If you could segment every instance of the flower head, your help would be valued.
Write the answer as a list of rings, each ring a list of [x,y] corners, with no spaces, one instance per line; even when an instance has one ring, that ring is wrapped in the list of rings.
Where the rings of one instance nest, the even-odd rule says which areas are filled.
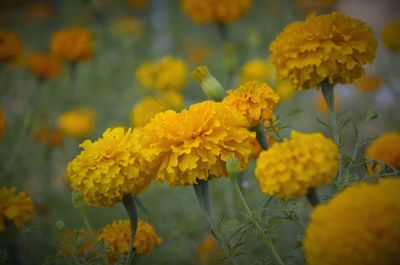
[[[247,118],[249,128],[253,127],[261,123],[265,123],[272,117],[273,111],[279,101],[279,95],[270,87],[265,83],[261,83],[256,81],[252,81],[244,84],[240,86],[236,89],[227,91],[228,95],[224,98],[223,102],[237,109],[241,114]]]
[[[239,162],[239,169],[243,169],[247,164],[255,139],[255,134],[247,130],[247,121],[237,110],[225,104],[211,101],[205,101],[194,105],[179,113],[170,110],[156,115],[138,134],[138,142],[143,158],[149,163],[148,167],[155,172],[159,181],[166,181],[172,186],[192,185],[201,180],[206,180],[216,177],[227,176],[225,164],[229,157],[236,157]]]
[[[341,83],[346,84],[364,75],[363,65],[367,63],[372,63],[375,56],[377,44],[372,31],[366,24],[359,20],[351,18],[340,13],[333,12],[329,14],[319,16],[311,15],[304,21],[291,23],[284,30],[270,45],[271,59],[276,67],[279,79],[289,79],[293,86],[299,90],[317,87],[326,79],[331,84]]]
[[[245,14],[251,5],[252,1],[250,0],[204,0],[200,1],[196,0],[182,0],[181,5],[182,9],[194,22],[199,24],[212,23],[227,24],[235,21]]]
[[[311,214],[311,219],[306,231],[303,243],[307,264],[312,265],[353,265],[357,264],[370,265],[389,265],[400,264],[400,225],[400,178],[386,178],[377,183],[371,184],[364,183],[355,185],[346,189],[326,204],[318,206]]]
[[[95,117],[96,115],[93,109],[86,107],[85,108],[81,108],[68,111],[63,113],[58,117],[57,122],[58,127],[64,134],[72,137],[79,138],[86,136],[92,133],[94,129],[95,125]]]
[[[252,81],[266,82],[269,83],[274,82],[275,80],[276,71],[274,66],[269,60],[261,59],[254,59],[247,62],[242,66],[240,74],[240,84],[243,84]]]
[[[165,56],[159,60],[147,62],[143,63],[135,72],[135,77],[141,87],[148,89],[156,89],[160,91],[177,91],[182,89],[186,85],[188,74],[187,66],[183,61],[177,58],[170,56]]]
[[[5,230],[6,226],[6,221],[12,222],[16,227],[20,227],[26,222],[32,219],[34,214],[34,207],[32,199],[28,194],[22,191],[17,193],[15,187],[4,187],[0,189],[0,231]]]
[[[366,152],[366,158],[374,160],[379,160],[396,168],[400,170],[400,133],[396,132],[389,132],[381,135],[376,139],[367,147]]]
[[[59,30],[53,33],[50,43],[50,48],[51,54],[57,58],[67,61],[75,62],[87,60],[91,58],[92,54],[92,34],[89,30],[77,28],[67,28],[65,29]]]
[[[22,47],[21,41],[17,34],[13,32],[3,31],[5,30],[0,29],[0,63],[7,63],[16,59],[19,54],[20,54]]]
[[[336,145],[329,139],[318,133],[306,134],[298,132],[292,131],[290,140],[286,139],[280,143],[276,143],[269,149],[261,153],[257,161],[255,173],[263,192],[269,195],[275,195],[281,198],[295,198],[306,194],[310,188],[329,183],[334,175],[338,168],[339,151]]]
[[[94,142],[86,139],[80,146],[83,150],[77,157],[68,164],[68,178],[73,189],[81,192],[84,196],[86,202],[91,205],[96,206],[110,206],[117,202],[120,202],[125,195],[137,195],[146,189],[153,178],[140,169],[139,154],[133,141],[135,132],[130,129],[126,131],[120,127],[111,129],[107,129],[103,134],[101,138]]]
[[[103,241],[107,248],[109,249],[111,257],[117,257],[128,252],[129,250],[129,244],[131,228],[130,225],[130,220],[116,220],[111,223],[103,228],[99,236],[99,240]],[[153,227],[148,223],[144,221],[139,219],[138,222],[134,240],[133,245],[135,249],[135,253],[142,256],[146,256],[152,253],[156,245],[162,244],[162,239],[157,235]]]
[[[400,50],[400,21],[396,21],[388,24],[384,27],[381,33],[381,37],[383,41],[385,47],[389,50],[393,52],[399,52]]]
[[[204,93],[210,98],[216,100],[221,100],[224,94],[224,89],[222,86],[215,77],[211,75],[211,74],[206,66],[199,66],[191,73],[191,77],[200,85]]]
[[[62,69],[60,64],[59,61],[52,57],[46,54],[38,53],[29,57],[27,62],[28,66],[32,73],[38,76],[39,78],[44,79],[51,79],[56,77],[60,74]]]

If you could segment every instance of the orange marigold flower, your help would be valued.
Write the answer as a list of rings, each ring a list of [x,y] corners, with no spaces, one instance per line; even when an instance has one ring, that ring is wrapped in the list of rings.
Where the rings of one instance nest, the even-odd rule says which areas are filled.
[[[20,39],[15,32],[10,32],[0,29],[0,63],[7,63],[16,59],[20,53],[22,48],[21,40]]]
[[[365,76],[358,79],[354,81],[354,85],[360,90],[366,92],[370,92],[375,91],[378,89],[379,89],[383,82],[383,78],[379,76],[375,76],[369,75],[371,76]]]
[[[76,28],[69,28],[55,31],[51,37],[50,46],[50,50],[52,55],[63,60],[68,61],[75,62],[87,60],[91,58],[93,50],[92,43],[92,32],[88,30],[84,29]]]
[[[61,66],[60,62],[56,59],[46,54],[41,53],[37,53],[37,54],[32,55],[28,58],[28,62],[27,63],[30,70],[41,79],[51,79],[56,77],[60,75],[62,69]]]
[[[375,160],[379,160],[396,168],[400,170],[400,133],[396,132],[388,132],[381,135],[376,139],[367,147],[365,156],[369,159]]]

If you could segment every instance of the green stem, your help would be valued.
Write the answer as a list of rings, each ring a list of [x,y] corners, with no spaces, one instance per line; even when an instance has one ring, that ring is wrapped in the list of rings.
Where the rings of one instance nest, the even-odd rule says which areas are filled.
[[[133,244],[137,227],[138,219],[138,217],[135,202],[134,197],[133,197],[129,195],[125,195],[123,198],[122,202],[126,211],[127,211],[131,224],[131,234],[129,244],[129,254],[127,258],[126,263],[128,265],[132,264],[135,255],[134,254]]]
[[[340,144],[340,137],[338,129],[337,120],[337,116],[334,105],[334,94],[333,89],[335,87],[326,80],[321,84],[321,88],[324,99],[328,107],[330,114],[330,122],[331,128],[335,143],[339,146]]]
[[[267,237],[262,227],[254,216],[249,207],[240,189],[237,179],[237,173],[231,175],[231,179],[234,185],[236,191],[251,220],[255,226],[260,236],[271,253],[276,262],[280,265],[284,265],[284,263],[276,250],[271,237]]]
[[[308,194],[307,192],[306,197],[312,206],[314,207],[318,206],[321,202],[319,198],[317,193],[316,192],[315,188],[311,188],[308,190]]]
[[[238,264],[234,257],[231,253],[229,245],[224,238],[221,232],[217,229],[217,225],[213,221],[210,201],[208,189],[208,182],[206,181],[200,180],[198,184],[194,184],[193,186],[195,193],[196,197],[205,217],[210,226],[212,233],[220,245],[231,264],[238,265]]]
[[[93,234],[94,236],[93,230],[89,221],[85,210],[84,207],[80,207],[82,208],[79,208],[79,213],[82,220],[86,228],[92,236]]]
[[[263,150],[267,150],[268,148],[268,142],[266,138],[266,136],[264,130],[264,126],[261,122],[260,124],[256,126],[256,138],[257,140],[260,144]]]

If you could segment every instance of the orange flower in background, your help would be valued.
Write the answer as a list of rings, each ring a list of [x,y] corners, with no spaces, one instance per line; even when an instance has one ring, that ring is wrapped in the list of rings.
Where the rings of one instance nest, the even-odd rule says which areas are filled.
[[[64,134],[72,137],[79,138],[86,136],[92,133],[95,127],[96,119],[96,113],[92,108],[88,107],[83,107],[85,108],[80,108],[68,111],[63,113],[58,117],[57,122],[58,127]]]
[[[61,145],[64,139],[64,135],[61,130],[55,129],[40,128],[34,135],[34,140],[38,142],[46,145],[50,148],[53,148],[58,146]]]
[[[395,52],[399,52],[400,50],[400,21],[396,21],[388,24],[384,27],[381,33],[381,37],[383,41],[385,47],[390,51]]]
[[[379,89],[383,82],[383,78],[379,76],[365,76],[363,77],[358,79],[354,81],[354,85],[360,90],[366,92],[370,92],[375,91],[378,89]]]
[[[389,133],[384,133],[377,138],[366,148],[366,152],[365,154],[366,158],[373,160],[379,160],[396,168],[400,169],[400,132],[387,132]],[[373,171],[381,169],[379,164],[373,169],[369,167],[369,173],[373,173]]]
[[[40,2],[32,4],[28,9],[26,9],[23,15],[26,20],[31,21],[46,21],[50,17],[54,10],[53,6],[50,3],[46,2]]]
[[[16,59],[20,53],[22,48],[21,40],[20,39],[15,32],[10,32],[0,29],[0,63],[7,63],[12,61]]]
[[[315,105],[318,110],[324,113],[329,113],[329,110],[327,105],[322,94],[321,93],[317,93],[315,99]],[[335,93],[335,99],[334,104],[335,110],[339,109],[341,106],[341,98],[338,93]]]
[[[200,264],[204,265],[215,264],[226,264],[224,263],[216,263],[214,262],[223,257],[223,254],[216,239],[210,234],[196,247],[195,254],[196,259]]]
[[[3,136],[5,131],[6,122],[6,118],[5,113],[2,107],[0,107],[0,140]]]
[[[68,61],[75,62],[87,60],[91,58],[93,50],[92,43],[92,32],[88,30],[79,28],[65,28],[67,29],[62,29],[55,32],[52,35],[50,43],[50,50],[52,55],[63,60]]]
[[[39,78],[44,79],[52,79],[60,75],[62,69],[61,66],[60,62],[56,59],[46,54],[41,53],[37,53],[30,56],[27,63],[28,67],[32,72],[34,74],[38,76]]]

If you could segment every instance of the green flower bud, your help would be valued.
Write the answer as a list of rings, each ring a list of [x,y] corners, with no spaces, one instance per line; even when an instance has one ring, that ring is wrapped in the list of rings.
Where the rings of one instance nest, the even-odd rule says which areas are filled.
[[[221,84],[211,75],[206,66],[199,66],[193,71],[191,75],[194,80],[200,85],[203,91],[206,95],[212,99],[217,100],[222,100],[222,99],[224,95],[224,90]]]
[[[62,231],[65,230],[65,225],[63,221],[61,220],[60,220],[56,222],[55,225],[55,226],[57,229]]]
[[[81,209],[85,206],[84,197],[81,192],[77,191],[73,191],[72,194],[72,201],[74,208],[78,210]]]
[[[229,176],[233,176],[237,175],[238,171],[238,160],[234,157],[229,157],[226,163],[226,169]]]

